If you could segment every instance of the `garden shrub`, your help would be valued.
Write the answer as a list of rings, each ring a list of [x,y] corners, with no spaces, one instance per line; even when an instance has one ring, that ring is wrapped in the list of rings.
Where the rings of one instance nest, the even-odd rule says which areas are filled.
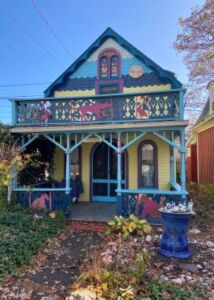
[[[45,245],[48,239],[58,233],[58,231],[64,228],[65,224],[65,219],[62,213],[57,213],[56,219],[52,219],[47,212],[41,214],[42,218],[38,220],[34,220],[34,211],[30,209],[24,208],[19,205],[11,205],[0,212],[0,218],[0,279],[3,279],[7,275],[17,275],[19,267],[28,264],[33,256],[37,254],[38,250]]]
[[[107,231],[108,235],[109,234],[113,233],[120,234],[125,238],[129,237],[130,235],[141,236],[148,234],[151,232],[151,227],[145,219],[141,220],[136,217],[137,216],[132,215],[127,219],[123,218],[125,217],[120,216],[116,216],[112,222],[111,220],[108,224],[110,228]]]
[[[189,198],[193,201],[195,210],[196,212],[196,219],[200,224],[201,226],[204,222],[204,226],[205,225],[204,221],[211,220],[212,222],[214,210],[214,184],[205,184],[207,185],[194,183],[190,182],[192,183],[188,183],[187,187],[189,194]]]

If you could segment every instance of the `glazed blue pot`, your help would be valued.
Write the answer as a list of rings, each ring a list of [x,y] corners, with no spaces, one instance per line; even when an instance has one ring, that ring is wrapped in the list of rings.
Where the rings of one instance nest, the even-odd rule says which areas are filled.
[[[181,258],[179,259],[187,258],[191,256],[191,253],[189,249],[187,234],[189,226],[189,222],[191,215],[192,214],[188,214],[170,213],[161,211],[162,220],[163,228],[163,233],[159,249],[160,253],[168,257]]]

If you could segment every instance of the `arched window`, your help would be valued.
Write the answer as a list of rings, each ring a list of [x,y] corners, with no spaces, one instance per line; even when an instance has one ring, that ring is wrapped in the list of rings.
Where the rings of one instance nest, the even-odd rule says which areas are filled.
[[[100,62],[100,78],[103,79],[107,79],[108,77],[108,60],[106,56],[102,56],[104,57],[101,57]]]
[[[138,182],[139,188],[157,188],[157,147],[155,143],[151,141],[143,141],[143,142],[139,144],[138,153],[138,165],[139,171]]]
[[[98,60],[98,75],[99,79],[110,79],[119,78],[120,76],[120,54],[114,49],[106,49],[105,51],[101,52],[101,53]]]
[[[119,76],[119,61],[118,56],[113,56],[111,57],[110,70],[110,74],[111,78],[118,78]]]

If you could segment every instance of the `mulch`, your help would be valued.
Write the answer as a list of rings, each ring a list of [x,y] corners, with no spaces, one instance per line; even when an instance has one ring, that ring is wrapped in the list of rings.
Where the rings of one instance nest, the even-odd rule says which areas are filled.
[[[69,291],[70,286],[80,274],[80,267],[83,261],[87,260],[94,251],[103,247],[106,242],[105,231],[108,227],[107,223],[93,222],[73,222],[68,223],[66,232],[51,240],[48,246],[41,250],[32,262],[27,268],[23,269],[19,278],[9,277],[0,285],[0,300],[60,300],[65,299]],[[159,254],[158,250],[160,237],[162,229],[155,227],[151,235],[152,239],[145,246],[149,249],[151,257],[151,264],[150,275],[155,279],[168,282],[172,282],[176,279],[182,280],[181,286],[197,286],[203,289],[204,296],[198,299],[214,299],[214,249],[206,247],[206,241],[213,240],[214,234],[214,228],[211,227],[200,233],[190,235],[190,246],[193,256],[187,260],[182,261],[175,259],[169,259]]]

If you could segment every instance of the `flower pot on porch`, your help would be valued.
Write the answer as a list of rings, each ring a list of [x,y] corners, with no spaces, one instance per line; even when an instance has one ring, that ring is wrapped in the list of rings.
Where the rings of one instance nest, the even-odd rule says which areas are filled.
[[[192,214],[190,213],[179,212],[179,213],[170,212],[166,212],[160,209],[161,215],[162,216],[163,232],[162,238],[160,244],[159,252],[164,255],[168,257],[173,257],[182,259],[190,257],[191,253],[189,249],[187,234],[189,226],[189,221]]]

